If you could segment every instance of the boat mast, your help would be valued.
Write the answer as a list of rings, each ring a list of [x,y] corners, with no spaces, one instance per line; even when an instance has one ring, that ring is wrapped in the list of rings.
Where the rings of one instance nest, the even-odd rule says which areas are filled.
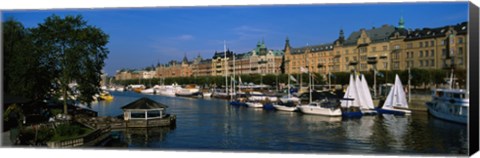
[[[228,65],[227,60],[226,43],[225,39],[224,41],[224,57],[225,73],[225,83],[226,83],[225,87],[225,91],[228,97],[229,94],[228,89],[228,77],[227,79],[228,74],[228,70],[227,65]]]
[[[233,94],[237,94],[236,93],[235,82],[236,73],[236,69],[235,71],[236,67],[235,63],[236,61],[235,54],[233,54],[233,82],[232,80]],[[233,100],[233,95],[232,95],[231,99]]]

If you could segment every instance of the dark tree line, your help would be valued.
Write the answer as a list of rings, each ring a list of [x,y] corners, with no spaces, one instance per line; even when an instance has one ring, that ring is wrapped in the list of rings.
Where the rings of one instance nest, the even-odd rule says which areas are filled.
[[[105,65],[104,60],[106,59],[109,52],[106,46],[109,36],[99,28],[87,24],[82,16],[68,16],[62,17],[54,15],[46,18],[45,21],[32,28],[26,28],[19,22],[11,18],[3,22],[4,56],[4,91],[7,95],[20,96],[37,100],[41,100],[50,98],[54,96],[63,96],[63,98],[67,98],[74,93],[78,93],[78,100],[89,104],[93,100],[92,96],[100,92],[101,71]],[[71,83],[77,83],[76,92],[69,85]],[[66,107],[67,99],[64,99],[64,111],[67,112]]]

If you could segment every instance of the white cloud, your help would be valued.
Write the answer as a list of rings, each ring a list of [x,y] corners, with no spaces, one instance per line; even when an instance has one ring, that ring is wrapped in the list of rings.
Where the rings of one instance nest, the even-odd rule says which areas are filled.
[[[178,40],[182,40],[185,41],[194,39],[194,36],[186,34],[182,35],[181,35],[174,38],[174,39]]]

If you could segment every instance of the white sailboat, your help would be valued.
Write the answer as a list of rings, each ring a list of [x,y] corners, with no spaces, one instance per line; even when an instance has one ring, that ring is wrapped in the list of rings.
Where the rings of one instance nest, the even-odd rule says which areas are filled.
[[[408,115],[412,112],[408,109],[408,105],[405,92],[404,92],[402,83],[398,75],[396,75],[395,82],[394,86],[391,89],[382,107],[376,110],[380,113],[388,114],[401,115]]]
[[[342,116],[347,117],[358,117],[362,116],[362,112],[359,111],[361,103],[360,103],[362,99],[360,98],[357,87],[359,87],[357,83],[358,83],[358,76],[357,78],[357,82],[354,79],[353,75],[351,73],[350,77],[349,84],[340,105],[344,109],[342,112]],[[354,110],[359,110],[357,111]]]
[[[362,73],[361,75],[361,88],[357,89],[362,98],[363,102],[361,105],[361,112],[364,114],[375,114],[377,113],[375,109],[372,97],[366,79]]]

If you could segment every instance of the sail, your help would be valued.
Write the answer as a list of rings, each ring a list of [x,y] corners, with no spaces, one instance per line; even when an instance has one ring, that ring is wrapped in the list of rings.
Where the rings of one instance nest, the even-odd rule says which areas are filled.
[[[398,75],[396,75],[395,82],[395,88],[397,91],[397,100],[396,104],[393,105],[396,106],[404,108],[408,108],[408,103],[406,98],[406,94],[403,88],[403,86],[400,79]]]
[[[345,108],[353,106],[357,106],[359,105],[358,102],[357,91],[356,93],[355,82],[353,76],[354,75],[350,75],[350,79],[349,84],[345,93],[344,96],[345,99],[355,99],[352,101],[353,100],[341,100],[341,106]]]
[[[396,74],[395,82],[394,86],[391,89],[388,95],[382,108],[393,108],[393,106],[405,108],[408,108],[408,104],[406,99],[406,95],[403,89],[403,86],[399,77]]]
[[[374,105],[370,91],[366,79],[362,73],[361,78],[362,88],[364,96],[366,103],[366,107],[369,109],[374,109]]]
[[[357,96],[356,100],[359,100],[355,103],[359,104],[356,106],[360,106],[361,109],[367,109],[369,108],[365,105],[367,104],[366,101],[364,94],[362,84],[361,86],[361,82],[358,75],[355,74],[355,88]]]

